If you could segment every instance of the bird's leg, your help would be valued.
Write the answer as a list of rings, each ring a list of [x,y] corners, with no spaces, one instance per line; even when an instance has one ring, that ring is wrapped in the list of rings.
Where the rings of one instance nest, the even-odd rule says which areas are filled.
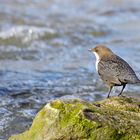
[[[109,92],[107,98],[111,97],[110,96],[111,91],[113,87],[114,86],[110,86],[109,88]]]
[[[123,87],[121,91],[118,95],[119,96],[121,96],[124,89],[126,85],[127,84],[123,84]]]

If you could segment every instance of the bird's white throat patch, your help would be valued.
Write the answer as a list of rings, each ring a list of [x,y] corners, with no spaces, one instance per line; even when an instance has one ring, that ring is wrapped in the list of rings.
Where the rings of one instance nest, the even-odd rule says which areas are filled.
[[[96,68],[97,73],[98,71],[98,64],[100,60],[99,55],[95,52],[94,51],[95,58],[96,56],[96,62],[95,64]]]

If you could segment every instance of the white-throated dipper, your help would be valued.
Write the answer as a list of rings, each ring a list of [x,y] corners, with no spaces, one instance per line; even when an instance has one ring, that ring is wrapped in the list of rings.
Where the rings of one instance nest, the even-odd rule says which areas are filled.
[[[127,83],[128,84],[133,84],[140,83],[140,81],[136,75],[134,71],[127,62],[115,54],[108,48],[104,45],[98,45],[94,48],[89,50],[94,53],[96,57],[96,69],[102,80],[108,85],[109,85],[109,92],[107,97],[109,98],[111,91],[114,86],[123,86],[121,92],[117,95],[119,96],[121,95]]]

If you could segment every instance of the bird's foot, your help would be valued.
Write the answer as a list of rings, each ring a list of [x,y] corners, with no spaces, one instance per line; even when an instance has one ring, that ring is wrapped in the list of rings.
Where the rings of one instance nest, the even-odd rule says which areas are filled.
[[[118,94],[118,97],[126,97],[124,95],[120,94]]]
[[[107,96],[107,98],[110,98],[110,96]]]
[[[122,92],[121,91],[118,95],[118,96],[122,96]]]

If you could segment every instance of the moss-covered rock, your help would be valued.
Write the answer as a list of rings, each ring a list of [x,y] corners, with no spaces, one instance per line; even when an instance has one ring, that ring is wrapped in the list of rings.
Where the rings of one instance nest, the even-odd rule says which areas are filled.
[[[72,99],[66,100],[62,99],[53,101],[45,106],[36,116],[30,129],[24,133],[10,137],[9,140],[140,140],[140,103],[137,99],[121,97],[114,97],[105,100],[93,103],[88,103],[88,102],[76,99]]]

